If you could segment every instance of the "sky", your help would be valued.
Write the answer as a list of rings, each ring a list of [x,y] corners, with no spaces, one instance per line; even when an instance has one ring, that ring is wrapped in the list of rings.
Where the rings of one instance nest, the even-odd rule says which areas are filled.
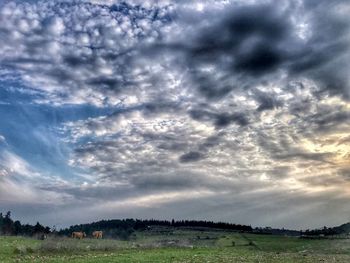
[[[0,5],[0,211],[11,210],[14,218],[31,223],[40,222],[57,228],[104,219],[123,218],[189,219],[223,221],[250,225],[303,229],[337,225],[350,221],[350,17],[350,4],[348,0],[218,0],[196,1],[173,0],[144,1],[90,0],[71,1],[4,0]]]

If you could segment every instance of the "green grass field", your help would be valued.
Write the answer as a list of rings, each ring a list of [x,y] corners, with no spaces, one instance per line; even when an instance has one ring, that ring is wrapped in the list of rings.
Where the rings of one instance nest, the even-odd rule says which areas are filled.
[[[122,241],[105,239],[101,240],[86,239],[82,240],[74,240],[70,238],[52,238],[42,241],[19,237],[0,237],[0,262],[101,262],[180,262],[268,262],[350,262],[350,240],[344,239],[334,239],[310,240],[291,237],[245,234],[221,231],[174,230],[165,232],[153,231],[138,232],[130,241]]]

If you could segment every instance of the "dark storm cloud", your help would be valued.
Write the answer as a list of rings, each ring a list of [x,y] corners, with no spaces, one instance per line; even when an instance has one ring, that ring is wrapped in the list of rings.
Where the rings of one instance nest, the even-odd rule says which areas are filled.
[[[308,99],[301,99],[303,100],[296,101],[292,103],[289,107],[289,110],[290,114],[297,116],[303,115],[304,114],[311,111],[311,106],[312,102]]]
[[[144,115],[155,115],[166,112],[169,113],[175,113],[180,111],[181,109],[181,105],[178,101],[177,103],[171,102],[166,102],[165,100],[159,99],[161,100],[156,100],[152,103],[148,103],[144,105],[143,104],[141,108],[142,110]]]
[[[247,88],[267,80],[272,82],[278,73],[285,71],[289,79],[304,77],[310,78],[320,85],[319,93],[327,92],[332,95],[342,94],[345,98],[349,96],[348,77],[345,69],[349,64],[349,20],[337,13],[345,1],[335,1],[322,5],[316,5],[316,11],[307,1],[300,5],[293,2],[283,2],[279,3],[260,4],[229,7],[219,16],[213,15],[211,24],[203,26],[199,25],[197,32],[190,31],[182,43],[166,44],[162,47],[185,54],[184,66],[188,69],[193,81],[193,85],[207,100],[221,99],[229,94],[232,90],[242,87]],[[275,106],[271,100],[261,104],[259,110],[270,109]],[[301,18],[308,32],[302,32],[295,20]]]
[[[304,1],[305,9],[309,16],[308,19],[311,26],[310,30],[312,35],[308,41],[303,51],[294,63],[290,66],[291,74],[301,74],[306,76],[312,78],[322,86],[319,92],[327,92],[332,95],[341,95],[345,98],[349,99],[349,91],[348,76],[345,69],[349,66],[349,21],[346,16],[345,12],[341,11],[348,2],[342,1],[320,1],[316,3],[315,1]]]
[[[191,152],[184,154],[180,156],[180,159],[179,157],[180,162],[184,163],[188,163],[200,161],[201,159],[206,158],[199,152]]]
[[[242,82],[242,78],[251,77],[258,78],[263,75],[271,73],[280,68],[289,56],[288,46],[286,42],[294,42],[292,34],[292,26],[286,17],[290,16],[271,5],[262,6],[258,5],[254,6],[234,8],[222,15],[223,19],[214,19],[214,24],[199,31],[199,35],[194,37],[193,42],[182,45],[186,51],[186,64],[190,66],[193,81],[198,87],[198,91],[210,100],[214,98],[221,98],[237,87],[247,85],[247,82]],[[213,72],[208,72],[201,70],[206,67],[214,67]]]
[[[240,113],[217,113],[206,110],[196,110],[194,109],[189,112],[190,117],[197,121],[212,122],[215,127],[219,129],[219,128],[223,128],[233,123],[235,123],[241,126],[245,126],[248,125],[248,121],[245,115]]]
[[[212,136],[206,138],[204,142],[200,145],[200,148],[205,148],[203,149],[214,147],[219,145],[221,141],[221,138],[226,134],[223,132],[218,132],[218,133]]]
[[[316,8],[309,6],[309,1],[305,1],[306,9],[316,11],[310,14],[309,19],[311,35],[299,56],[290,66],[290,72],[293,77],[294,73],[314,79],[317,83],[321,84],[321,88],[319,92],[327,91],[330,95],[336,95],[340,94],[346,98],[349,98],[348,76],[344,69],[349,66],[349,21],[344,14],[339,13],[342,7],[341,4],[347,2],[341,1],[332,1],[321,5],[318,3]]]
[[[237,8],[215,25],[205,30],[202,35],[198,37],[190,51],[192,57],[201,61],[216,61],[224,55],[229,55],[232,60],[227,66],[233,70],[247,72],[254,75],[261,74],[274,68],[281,62],[283,57],[283,52],[279,52],[277,45],[286,37],[290,28],[288,22],[283,15],[273,8],[269,6],[255,6],[249,7]]]
[[[267,110],[272,110],[274,109],[282,106],[282,102],[277,99],[275,94],[270,94],[259,91],[254,91],[254,94],[256,98],[256,100],[259,104],[257,111],[261,112]]]

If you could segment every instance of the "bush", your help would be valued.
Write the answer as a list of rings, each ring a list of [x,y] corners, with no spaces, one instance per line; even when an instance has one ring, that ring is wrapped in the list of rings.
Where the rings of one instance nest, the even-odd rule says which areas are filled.
[[[27,247],[26,250],[26,252],[32,254],[30,253],[34,253],[34,249],[30,247]]]
[[[27,250],[26,251],[26,247],[22,246],[17,246],[19,247],[15,247],[14,250],[14,254],[21,255],[26,254]]]

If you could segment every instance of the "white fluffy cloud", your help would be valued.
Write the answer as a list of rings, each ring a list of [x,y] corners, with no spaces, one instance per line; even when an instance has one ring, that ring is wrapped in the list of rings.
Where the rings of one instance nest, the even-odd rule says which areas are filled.
[[[141,84],[144,80],[143,68],[133,66],[133,61],[139,50],[140,46],[148,45],[161,38],[164,25],[168,23],[169,7],[162,7],[152,6],[148,9],[133,7],[125,4],[115,6],[97,5],[81,2],[56,2],[51,1],[34,4],[17,4],[13,2],[4,5],[1,9],[1,27],[2,35],[0,39],[2,48],[1,53],[1,64],[20,72],[24,80],[32,87],[46,92],[42,102],[73,104],[91,103],[96,105],[115,104],[128,100],[128,95],[136,94],[137,100],[137,94],[143,90],[142,84],[146,87],[149,83]]]

